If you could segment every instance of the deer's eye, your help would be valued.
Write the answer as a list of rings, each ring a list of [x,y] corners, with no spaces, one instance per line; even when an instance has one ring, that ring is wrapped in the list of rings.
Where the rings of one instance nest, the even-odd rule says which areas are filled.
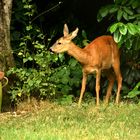
[[[58,45],[61,45],[60,41],[59,43],[58,41]]]

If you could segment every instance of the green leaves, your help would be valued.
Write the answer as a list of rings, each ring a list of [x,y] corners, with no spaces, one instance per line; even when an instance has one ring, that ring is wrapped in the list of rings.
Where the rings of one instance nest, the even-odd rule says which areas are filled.
[[[118,30],[119,30],[122,35],[126,35],[127,31],[127,26],[124,24],[120,22],[113,24],[109,29],[110,32],[113,33]]]
[[[123,24],[123,25],[119,27],[119,30],[122,35],[126,35],[127,31],[127,26]]]
[[[117,41],[117,43],[121,41],[122,37],[122,35],[126,35],[127,31],[127,29],[126,25],[122,24],[124,23],[118,22],[120,23],[116,23],[111,26],[109,30],[111,33],[114,33],[114,39],[116,43]]]
[[[134,14],[133,10],[129,7],[123,7],[123,10],[129,15],[133,15]]]
[[[112,25],[109,29],[110,32],[113,33],[115,32],[118,27],[118,23],[116,23]]]
[[[138,34],[136,33],[140,34],[140,26],[130,23],[127,23],[127,27],[130,34],[133,35]]]
[[[114,34],[114,39],[116,43],[117,41],[117,43],[121,41],[121,38],[122,36],[119,31],[116,31]]]
[[[140,82],[138,82],[134,88],[133,89],[133,90],[128,93],[127,97],[129,98],[133,98],[138,96],[139,94],[140,96],[140,88],[139,90],[140,86]]]
[[[39,95],[39,97],[55,94],[56,86],[55,79],[54,82],[51,75],[53,74],[54,70],[51,66],[52,64],[57,62],[58,60],[58,56],[56,55],[51,55],[49,51],[48,52],[44,42],[44,36],[38,26],[37,26],[31,22],[31,20],[34,14],[35,10],[36,10],[32,0],[22,0],[22,4],[20,5],[23,13],[21,17],[25,17],[19,20],[23,19],[22,23],[24,24],[20,27],[22,27],[22,31],[21,31],[19,40],[15,43],[17,46],[16,51],[14,52],[17,59],[17,67],[14,68],[9,70],[8,73],[10,75],[14,75],[13,84],[10,88],[10,93],[12,100],[16,101],[20,98],[24,97],[28,97],[32,95],[37,94]],[[48,47],[51,40],[52,39],[48,39],[47,43]]]
[[[134,23],[129,23],[125,24],[120,22],[113,24],[109,29],[110,32],[113,33],[118,30],[119,30],[119,31],[122,35],[126,35],[127,34],[127,30],[131,35],[139,34],[140,32],[140,26],[138,25],[132,24]]]
[[[117,13],[117,19],[119,22],[122,18],[123,12],[120,8]]]
[[[100,9],[100,14],[103,19],[109,12],[108,8],[106,7]]]
[[[97,15],[97,21],[99,22],[105,17],[109,14],[115,13],[118,9],[118,6],[114,5],[109,5],[102,7],[99,11]]]
[[[26,25],[26,30],[29,31],[34,28],[31,26],[33,25],[28,25],[27,27]]]
[[[104,18],[108,16],[113,15],[110,17],[114,18],[115,17],[118,22],[123,20],[130,21],[128,20],[132,19],[136,20],[138,18],[134,16],[136,13],[136,9],[137,7],[137,12],[140,6],[140,2],[138,0],[134,1],[136,0],[115,0],[115,3],[110,5],[105,6],[100,9],[97,15],[97,21],[100,22]]]
[[[140,34],[140,26],[136,25],[132,23],[129,23],[125,24],[121,22],[119,22],[114,24],[109,28],[109,32],[110,30],[111,34],[114,34],[114,39],[116,43],[121,42],[121,41],[123,37],[124,36],[128,34],[133,35]]]
[[[78,60],[76,60],[72,58],[71,58],[69,62],[70,67],[72,68],[76,66],[78,62],[76,61]]]

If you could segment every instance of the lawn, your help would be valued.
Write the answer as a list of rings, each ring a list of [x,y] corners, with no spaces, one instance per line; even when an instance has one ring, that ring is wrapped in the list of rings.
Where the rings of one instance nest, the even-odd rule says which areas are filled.
[[[59,105],[55,103],[51,103],[46,101],[47,102],[41,102],[39,106],[35,104],[29,105],[25,105],[27,106],[22,108],[16,115],[12,115],[9,113],[4,113],[0,114],[0,140],[140,140],[140,105],[132,103],[122,103],[118,106],[116,106],[112,103],[106,107],[107,106],[101,105],[98,109],[94,104],[90,103],[89,104],[83,103],[82,107],[80,108],[77,107],[77,104],[74,103],[69,105]]]

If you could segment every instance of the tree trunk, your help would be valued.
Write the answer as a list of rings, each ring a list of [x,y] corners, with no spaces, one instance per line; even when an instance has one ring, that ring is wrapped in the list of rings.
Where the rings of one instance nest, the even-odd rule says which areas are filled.
[[[0,0],[0,71],[5,71],[9,69],[9,68],[14,66],[14,61],[13,54],[10,43],[10,23],[11,19],[12,5],[12,0]]]

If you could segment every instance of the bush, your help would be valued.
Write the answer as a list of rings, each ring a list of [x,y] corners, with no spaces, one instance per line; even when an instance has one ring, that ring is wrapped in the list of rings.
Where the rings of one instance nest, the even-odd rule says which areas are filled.
[[[43,35],[40,28],[35,24],[32,23],[32,20],[36,12],[36,6],[34,5],[32,0],[22,0],[22,3],[20,0],[18,3],[19,8],[15,8],[14,15],[13,14],[14,19],[12,22],[12,45],[14,46],[13,51],[14,49],[14,55],[16,59],[16,66],[7,72],[8,76],[14,75],[13,84],[10,88],[9,92],[11,96],[11,100],[16,102],[24,98],[30,99],[30,96],[37,96],[37,98],[41,98],[48,97],[52,95],[58,94],[64,98],[68,98],[68,101],[72,100],[72,96],[66,96],[71,93],[72,93],[72,89],[76,89],[80,84],[81,74],[80,66],[77,61],[72,58],[68,57],[66,58],[64,54],[60,54],[58,55],[50,53],[48,50],[50,46],[50,43],[55,34],[53,30],[50,37]],[[22,28],[18,31],[16,28],[16,22],[20,23]],[[24,13],[23,17],[20,13]]]

